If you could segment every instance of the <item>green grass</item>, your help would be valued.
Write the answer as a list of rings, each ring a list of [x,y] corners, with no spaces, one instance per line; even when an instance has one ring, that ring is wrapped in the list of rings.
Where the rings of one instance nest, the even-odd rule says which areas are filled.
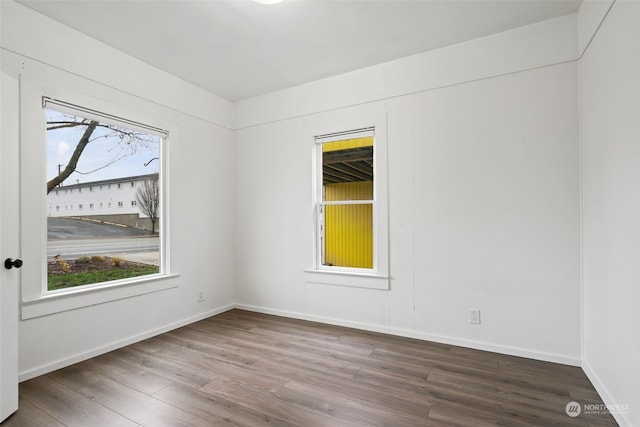
[[[126,268],[121,268],[115,267],[108,270],[100,271],[71,273],[63,274],[48,274],[48,290],[54,290],[104,282],[159,273],[159,267],[154,265],[139,264]]]

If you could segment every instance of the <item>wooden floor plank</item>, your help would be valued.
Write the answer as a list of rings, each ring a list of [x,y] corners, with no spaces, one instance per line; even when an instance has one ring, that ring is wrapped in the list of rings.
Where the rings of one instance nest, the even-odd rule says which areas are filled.
[[[375,413],[378,419],[388,419],[408,422],[409,424],[422,425],[427,418],[431,401],[427,393],[420,395],[403,393],[385,388],[374,388],[367,384],[352,381],[348,382],[325,375],[324,377],[318,376],[303,376],[286,384],[285,388],[288,392],[292,390],[297,394],[300,388],[308,387],[311,398],[318,402],[334,402],[334,406],[343,401],[349,401],[364,408],[369,412]],[[287,395],[281,388],[277,394],[281,397]],[[332,392],[337,389],[342,391],[338,394]],[[296,396],[293,401],[300,397]]]
[[[343,426],[364,426],[368,424],[337,418],[330,414],[319,413],[312,407],[300,407],[277,397],[272,394],[243,383],[239,383],[225,378],[221,378],[200,389],[205,393],[231,401],[238,407],[250,408],[262,414],[270,419],[275,419],[290,425],[310,427]]]
[[[20,409],[2,426],[144,426],[275,426],[332,427],[393,426],[590,426],[597,427],[616,426],[615,420],[608,413],[584,414],[572,419],[565,412],[566,403],[573,401],[583,404],[602,404],[601,399],[580,368],[383,334],[237,310],[232,310],[23,383],[20,387]]]
[[[54,380],[53,376],[47,375],[26,382],[21,385],[19,391],[22,399],[26,400],[66,426],[75,427],[95,426],[134,427],[139,425],[115,411],[100,404],[70,388]]]
[[[197,389],[208,383],[217,376],[213,373],[200,369],[188,363],[188,361],[172,358],[164,356],[160,353],[151,354],[142,352],[129,347],[125,347],[117,351],[118,359],[125,363],[136,364],[150,372],[165,378],[173,383],[185,384]]]
[[[245,426],[259,426],[268,425],[274,427],[282,427],[291,425],[289,422],[272,417],[254,408],[240,405],[228,400],[200,390],[195,390],[187,386],[179,384],[174,384],[154,394],[153,397],[189,412],[202,418],[207,419],[214,417],[220,417],[224,420],[234,425]]]
[[[424,408],[421,414],[403,414],[398,411],[390,411],[388,404],[378,405],[366,400],[360,399],[350,394],[343,393],[337,394],[326,388],[307,383],[292,381],[276,394],[277,398],[291,405],[306,408],[314,412],[333,417],[337,420],[348,421],[355,423],[363,423],[370,426],[389,426],[406,427],[421,425],[421,421],[425,421],[428,413],[428,404]]]
[[[394,393],[404,393],[418,397],[425,395],[428,391],[428,385],[426,381],[427,377],[422,378],[418,376],[412,378],[382,369],[378,369],[369,367],[362,367],[354,378],[354,382],[381,389],[387,390]]]
[[[29,401],[24,399],[20,399],[19,404],[20,410],[2,423],[2,427],[64,427],[64,425],[43,410],[37,407]]]
[[[166,427],[204,427],[214,425],[232,425],[217,417],[206,420],[201,418],[112,380],[97,372],[87,369],[82,366],[73,366],[58,371],[50,375],[54,379],[84,397],[116,412],[135,422],[136,425]]]
[[[518,420],[524,421],[530,425],[554,425],[559,419],[563,425],[584,425],[580,422],[575,422],[566,415],[565,408],[568,401],[566,397],[551,396],[538,393],[533,390],[525,390],[507,385],[498,381],[472,378],[464,375],[458,375],[442,371],[434,370],[430,376],[428,381],[434,400],[443,400],[460,403],[481,413],[487,412],[504,419],[514,418],[516,407]]]
[[[172,384],[172,380],[157,374],[141,365],[127,361],[118,353],[108,353],[99,358],[96,358],[83,362],[80,369],[98,372],[106,377],[146,394],[151,394]]]

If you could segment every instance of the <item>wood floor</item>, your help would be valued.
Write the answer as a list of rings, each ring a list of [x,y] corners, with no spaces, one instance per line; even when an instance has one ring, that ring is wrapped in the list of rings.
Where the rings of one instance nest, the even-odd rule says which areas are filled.
[[[565,407],[572,400],[582,404],[602,402],[583,372],[578,368],[380,334],[234,310],[20,384],[20,409],[2,426],[146,426],[305,426],[486,426],[608,426],[617,424],[609,414],[581,414],[573,419],[566,414]]]

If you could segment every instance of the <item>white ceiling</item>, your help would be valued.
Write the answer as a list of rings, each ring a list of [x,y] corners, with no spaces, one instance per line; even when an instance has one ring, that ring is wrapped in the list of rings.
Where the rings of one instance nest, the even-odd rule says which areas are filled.
[[[574,12],[580,8],[581,0],[346,0],[286,0],[276,5],[262,5],[249,0],[211,0],[207,1],[175,0],[19,0],[25,5],[92,37],[231,101],[239,100],[461,42]]]

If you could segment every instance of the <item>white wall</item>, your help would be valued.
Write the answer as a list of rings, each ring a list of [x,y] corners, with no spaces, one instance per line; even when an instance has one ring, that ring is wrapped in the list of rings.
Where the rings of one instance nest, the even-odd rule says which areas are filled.
[[[579,198],[577,79],[577,38],[575,16],[570,16],[244,101],[238,103],[238,129],[235,134],[237,155],[236,282],[238,304],[251,309],[354,326],[578,365],[580,361]],[[388,114],[391,290],[385,291],[305,283],[303,269],[312,265],[311,194],[311,142],[308,125],[379,113]],[[473,326],[467,322],[467,309],[481,308],[483,325]]]
[[[583,230],[584,368],[606,403],[628,406],[628,411],[623,409],[616,417],[621,425],[640,426],[640,291],[640,56],[637,49],[640,36],[640,3],[618,0],[613,6],[580,62],[581,132]]]
[[[232,167],[233,152],[231,129],[234,106],[219,98],[44,17],[12,1],[2,1],[2,42],[3,104],[19,109],[18,78],[20,74],[113,102],[172,123],[178,131],[177,137],[170,140],[168,161],[170,182],[170,249],[172,271],[181,274],[176,288],[23,321],[19,325],[20,378],[25,379],[155,333],[211,315],[232,305],[234,301],[232,235],[234,189]],[[11,134],[18,134],[17,114],[3,114],[0,126],[11,128]],[[206,302],[197,303],[198,289],[205,290]],[[2,144],[18,144],[17,139]],[[200,219],[194,221],[194,210]],[[25,269],[31,260],[25,259]]]

